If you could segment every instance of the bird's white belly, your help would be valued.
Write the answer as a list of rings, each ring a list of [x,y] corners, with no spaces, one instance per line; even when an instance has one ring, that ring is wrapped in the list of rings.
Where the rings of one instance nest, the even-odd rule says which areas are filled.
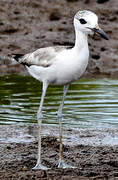
[[[80,78],[85,71],[86,68],[88,63],[88,59],[86,59],[83,63],[79,62],[74,64],[71,62],[64,66],[63,64],[60,68],[58,68],[56,69],[55,74],[55,78],[53,82],[52,83],[61,85],[63,84],[67,84],[76,80]]]

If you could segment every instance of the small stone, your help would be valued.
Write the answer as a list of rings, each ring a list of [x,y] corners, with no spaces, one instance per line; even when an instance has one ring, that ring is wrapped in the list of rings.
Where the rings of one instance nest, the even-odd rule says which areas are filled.
[[[101,56],[94,54],[93,53],[92,58],[97,60],[101,58],[99,57]]]
[[[97,0],[97,3],[101,4],[106,2],[110,0]]]
[[[76,2],[80,0],[78,0],[65,0],[68,2]]]
[[[61,14],[59,12],[55,11],[51,13],[49,17],[50,20],[53,21],[57,21],[61,19]]]
[[[22,171],[27,171],[28,169],[25,165],[22,169]]]

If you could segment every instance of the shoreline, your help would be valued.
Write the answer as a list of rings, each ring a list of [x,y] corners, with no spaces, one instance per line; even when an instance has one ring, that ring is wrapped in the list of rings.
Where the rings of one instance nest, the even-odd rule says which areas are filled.
[[[72,128],[68,128],[64,126],[63,127],[63,144],[71,147],[72,146],[83,145],[100,146],[118,146],[118,129],[114,126],[112,125],[110,129],[110,127],[106,128],[108,127],[103,128],[98,126],[97,128]],[[0,141],[2,144],[2,141],[7,144],[8,143],[31,143],[36,141],[37,139],[38,130],[37,123],[15,123],[17,124],[1,125],[0,126],[0,134],[1,138]],[[59,133],[58,124],[56,125],[50,125],[42,124],[42,136],[47,137],[53,137],[57,139],[58,141]]]

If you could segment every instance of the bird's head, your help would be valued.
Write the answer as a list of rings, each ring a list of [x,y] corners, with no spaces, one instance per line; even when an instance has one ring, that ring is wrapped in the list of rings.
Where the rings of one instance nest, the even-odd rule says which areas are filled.
[[[90,11],[86,10],[82,11],[78,11],[75,15],[74,18],[74,22],[75,30],[77,31],[81,31],[85,33],[86,34],[92,34],[97,33],[103,38],[107,40],[109,39],[105,32],[99,27],[98,22],[98,18],[96,14]]]

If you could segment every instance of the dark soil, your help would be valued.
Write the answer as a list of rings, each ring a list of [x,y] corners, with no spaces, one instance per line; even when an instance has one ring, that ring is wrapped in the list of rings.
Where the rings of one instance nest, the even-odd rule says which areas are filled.
[[[118,130],[108,130],[110,129],[102,130],[73,130],[65,129],[63,137],[64,141],[63,149],[64,151],[64,158],[67,163],[77,167],[78,168],[72,169],[57,169],[58,161],[59,149],[58,132],[56,127],[52,127],[48,126],[48,137],[47,134],[47,126],[43,128],[43,134],[45,134],[42,139],[42,163],[51,169],[46,171],[42,170],[33,171],[32,168],[36,164],[37,148],[38,144],[36,139],[33,134],[37,135],[37,129],[36,125],[30,125],[24,126],[18,125],[4,126],[6,125],[0,127],[0,133],[1,137],[0,144],[0,180],[16,180],[20,179],[25,180],[71,180],[102,180],[100,179],[107,180],[107,179],[114,180],[118,180],[118,142],[114,145],[108,145],[108,139],[103,145],[103,139],[108,135],[105,133],[108,133],[110,139],[110,135],[113,137],[118,136]],[[78,135],[77,141],[74,140],[76,135]],[[94,144],[98,140],[102,143],[98,143]],[[51,133],[54,133],[52,138]],[[90,142],[86,143],[88,139]]]
[[[13,73],[18,72],[16,73],[26,74],[27,72],[23,66],[16,64],[18,63],[13,64],[11,60],[11,54],[16,53],[24,53],[31,52],[37,49],[37,48],[55,45],[68,45],[72,46],[74,42],[73,15],[79,10],[88,9],[94,11],[99,17],[99,23],[100,25],[108,35],[110,38],[109,42],[97,36],[89,38],[89,43],[91,54],[89,63],[88,68],[85,75],[89,75],[94,77],[99,76],[103,76],[118,77],[118,7],[118,0],[106,0],[102,1],[98,0],[82,0],[84,1],[76,0],[65,0],[61,1],[57,0],[39,0],[41,1],[33,0],[34,1],[28,0],[1,0],[0,3],[0,74]]]
[[[68,180],[72,179],[76,180],[89,179],[113,179],[118,178],[118,162],[116,158],[116,154],[118,153],[118,148],[114,147],[98,147],[79,145],[74,147],[64,146],[64,156],[65,160],[74,165],[78,167],[74,169],[58,169],[57,166],[58,159],[59,143],[56,138],[52,137],[46,137],[42,139],[42,143],[43,153],[42,152],[43,164],[52,169],[46,171],[40,170],[36,171],[32,170],[32,168],[35,164],[36,163],[36,159],[35,155],[37,152],[37,142],[31,143],[12,143],[5,145],[2,149],[3,152],[4,150],[4,155],[1,159],[7,158],[6,159],[0,168],[0,178],[1,180],[8,179],[23,179],[28,180],[39,179],[44,180],[42,179],[59,180],[57,179],[64,180]],[[11,155],[13,159],[8,158],[10,157]]]

